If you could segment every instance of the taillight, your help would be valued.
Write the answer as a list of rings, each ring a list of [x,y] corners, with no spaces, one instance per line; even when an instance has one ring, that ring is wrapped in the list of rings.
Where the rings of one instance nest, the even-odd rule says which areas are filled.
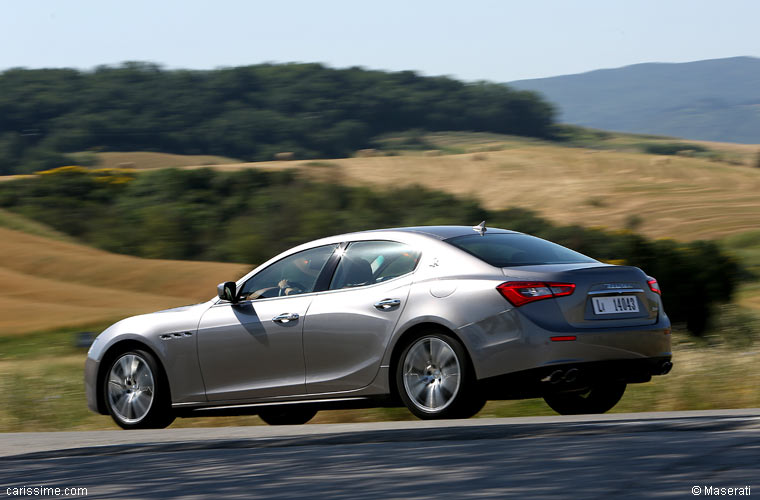
[[[661,295],[661,291],[658,283],[656,279],[650,276],[647,276],[647,282],[649,286],[650,290],[658,294],[659,295]]]
[[[549,298],[572,295],[576,284],[568,283],[538,282],[506,282],[497,286],[497,290],[512,304],[517,307],[532,302]]]

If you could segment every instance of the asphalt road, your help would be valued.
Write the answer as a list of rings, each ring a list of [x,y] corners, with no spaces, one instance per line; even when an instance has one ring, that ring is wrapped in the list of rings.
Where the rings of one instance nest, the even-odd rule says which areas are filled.
[[[643,497],[688,498],[699,488],[702,497],[712,488],[748,488],[743,492],[760,496],[760,410],[736,410],[730,411],[631,414],[428,422],[400,422],[279,427],[239,427],[150,431],[120,431],[8,434],[0,435],[0,496],[21,487],[87,487],[87,498],[408,498],[431,499],[479,498],[638,498]]]

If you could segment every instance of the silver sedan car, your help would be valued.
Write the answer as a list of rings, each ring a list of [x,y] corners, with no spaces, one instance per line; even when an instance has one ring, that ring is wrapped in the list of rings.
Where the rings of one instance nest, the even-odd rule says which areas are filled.
[[[638,268],[605,264],[547,240],[482,224],[476,227],[456,226],[416,227],[368,231],[329,237],[298,246],[267,261],[236,282],[220,283],[215,298],[200,304],[128,318],[109,327],[96,338],[86,360],[85,377],[88,406],[94,411],[109,415],[123,428],[167,427],[176,417],[228,414],[257,414],[269,424],[302,424],[322,409],[405,405],[419,419],[468,418],[478,412],[488,399],[542,398],[559,414],[602,413],[612,408],[621,398],[628,384],[645,382],[671,369],[670,323],[663,309],[658,283]]]

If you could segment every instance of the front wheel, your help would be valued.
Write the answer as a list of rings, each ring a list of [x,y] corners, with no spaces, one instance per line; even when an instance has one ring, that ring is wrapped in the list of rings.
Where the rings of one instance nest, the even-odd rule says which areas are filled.
[[[436,332],[423,335],[410,342],[403,350],[396,365],[395,377],[398,392],[403,402],[414,415],[422,419],[469,418],[477,413],[485,405],[485,400],[477,389],[474,373],[466,351],[459,341],[448,335]]]
[[[175,418],[172,413],[168,387],[164,387],[157,362],[151,354],[142,350],[133,350],[116,356],[105,373],[103,383],[104,398],[108,411],[116,423],[124,429],[157,428],[167,427]]]
[[[626,387],[626,383],[607,383],[593,386],[581,392],[558,393],[546,394],[543,399],[553,410],[562,415],[593,414],[599,414],[604,413],[611,409],[619,402],[625,391]]]

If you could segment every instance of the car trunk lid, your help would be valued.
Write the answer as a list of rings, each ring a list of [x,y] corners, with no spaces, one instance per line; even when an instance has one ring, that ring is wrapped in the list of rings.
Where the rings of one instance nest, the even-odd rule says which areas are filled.
[[[571,283],[575,285],[575,290],[571,295],[563,296],[524,305],[519,309],[530,318],[542,323],[548,322],[548,307],[558,307],[567,325],[577,328],[599,328],[636,326],[654,324],[658,318],[660,300],[658,296],[649,289],[646,273],[635,267],[612,265],[597,263],[581,263],[507,267],[502,270],[509,281],[543,282],[548,283]],[[554,328],[562,326],[553,324]]]

